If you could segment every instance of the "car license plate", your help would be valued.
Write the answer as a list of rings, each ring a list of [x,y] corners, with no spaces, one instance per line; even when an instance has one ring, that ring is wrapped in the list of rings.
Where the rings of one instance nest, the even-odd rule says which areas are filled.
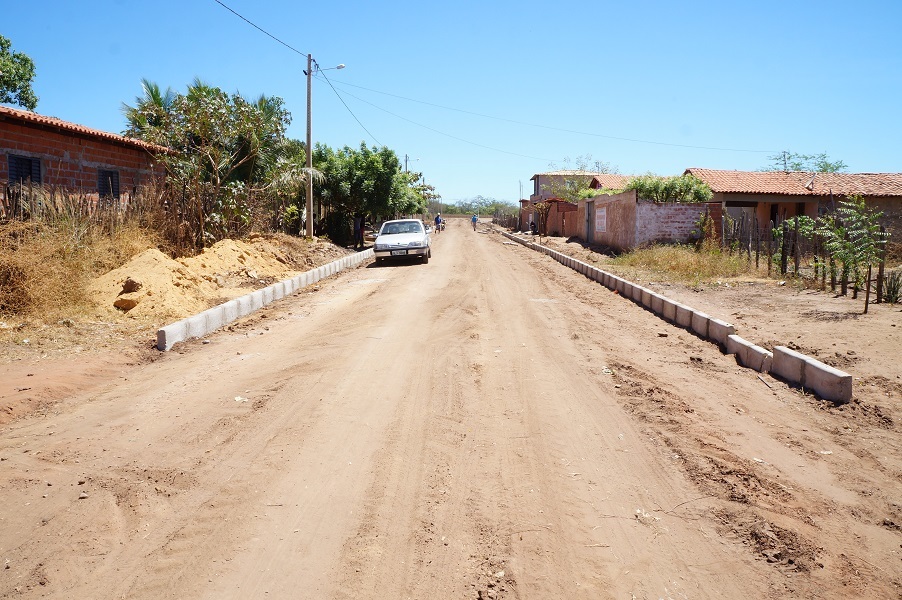
[[[406,255],[407,254],[407,250],[394,250],[390,253],[394,256],[402,255]]]

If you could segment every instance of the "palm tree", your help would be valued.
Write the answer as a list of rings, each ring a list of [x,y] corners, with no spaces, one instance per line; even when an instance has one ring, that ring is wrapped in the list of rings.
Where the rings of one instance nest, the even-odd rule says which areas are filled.
[[[142,138],[149,128],[161,127],[164,123],[167,116],[171,113],[177,95],[169,86],[163,92],[158,84],[143,77],[141,81],[144,96],[135,97],[135,107],[122,102],[121,109],[128,123],[128,127],[124,133],[130,137]]]
[[[277,200],[276,214],[281,218],[289,206],[294,205],[298,207],[298,214],[302,218],[306,218],[303,199],[308,179],[314,183],[319,184],[325,181],[324,173],[314,168],[306,169],[306,155],[304,145],[301,141],[286,138],[279,141],[270,152],[265,153],[260,155],[260,165],[264,172],[262,179],[266,182],[266,186]]]

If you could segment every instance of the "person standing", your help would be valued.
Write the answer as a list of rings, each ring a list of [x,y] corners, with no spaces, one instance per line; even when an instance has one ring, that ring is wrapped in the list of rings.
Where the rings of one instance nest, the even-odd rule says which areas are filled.
[[[353,222],[354,232],[354,246],[355,250],[364,248],[364,224],[365,220],[363,215],[359,212],[355,214]]]
[[[435,225],[435,229],[436,233],[439,233],[441,229],[442,220],[441,213],[438,213],[436,216],[434,221]]]
[[[476,227],[478,220],[478,215],[474,213],[471,219],[473,230],[476,231]]]

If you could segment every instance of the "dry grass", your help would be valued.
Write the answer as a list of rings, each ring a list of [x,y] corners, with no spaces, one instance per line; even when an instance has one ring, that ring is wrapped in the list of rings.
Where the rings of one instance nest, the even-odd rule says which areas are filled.
[[[613,264],[622,267],[639,268],[653,273],[661,278],[696,285],[707,282],[751,276],[758,277],[760,273],[755,269],[754,260],[750,263],[747,257],[736,254],[731,255],[716,249],[697,250],[693,247],[682,245],[657,245],[635,250],[615,258]],[[765,264],[763,270],[766,274]]]
[[[26,317],[45,322],[76,316],[87,304],[87,287],[93,277],[123,264],[138,252],[154,246],[152,233],[133,225],[123,225],[111,234],[96,227],[75,221],[64,221],[51,224],[35,221],[21,222],[13,221],[0,225],[0,317]]]

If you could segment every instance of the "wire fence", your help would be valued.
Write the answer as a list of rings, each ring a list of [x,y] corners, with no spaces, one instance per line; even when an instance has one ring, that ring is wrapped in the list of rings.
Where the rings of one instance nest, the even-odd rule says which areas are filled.
[[[756,216],[743,213],[738,219],[726,219],[723,228],[723,248],[732,255],[736,253],[746,256],[749,262],[753,261],[757,270],[763,261],[768,277],[788,275],[812,280],[820,290],[826,290],[828,285],[831,291],[846,295],[851,286],[853,299],[863,290],[870,301],[870,294],[874,294],[873,302],[880,303],[887,299],[885,263],[886,245],[881,243],[875,276],[871,264],[864,273],[841,262],[829,249],[820,235],[814,234],[807,236],[801,232],[799,219],[784,220],[776,223],[772,220],[765,223],[759,222]],[[881,227],[881,232],[885,234],[885,228]]]

